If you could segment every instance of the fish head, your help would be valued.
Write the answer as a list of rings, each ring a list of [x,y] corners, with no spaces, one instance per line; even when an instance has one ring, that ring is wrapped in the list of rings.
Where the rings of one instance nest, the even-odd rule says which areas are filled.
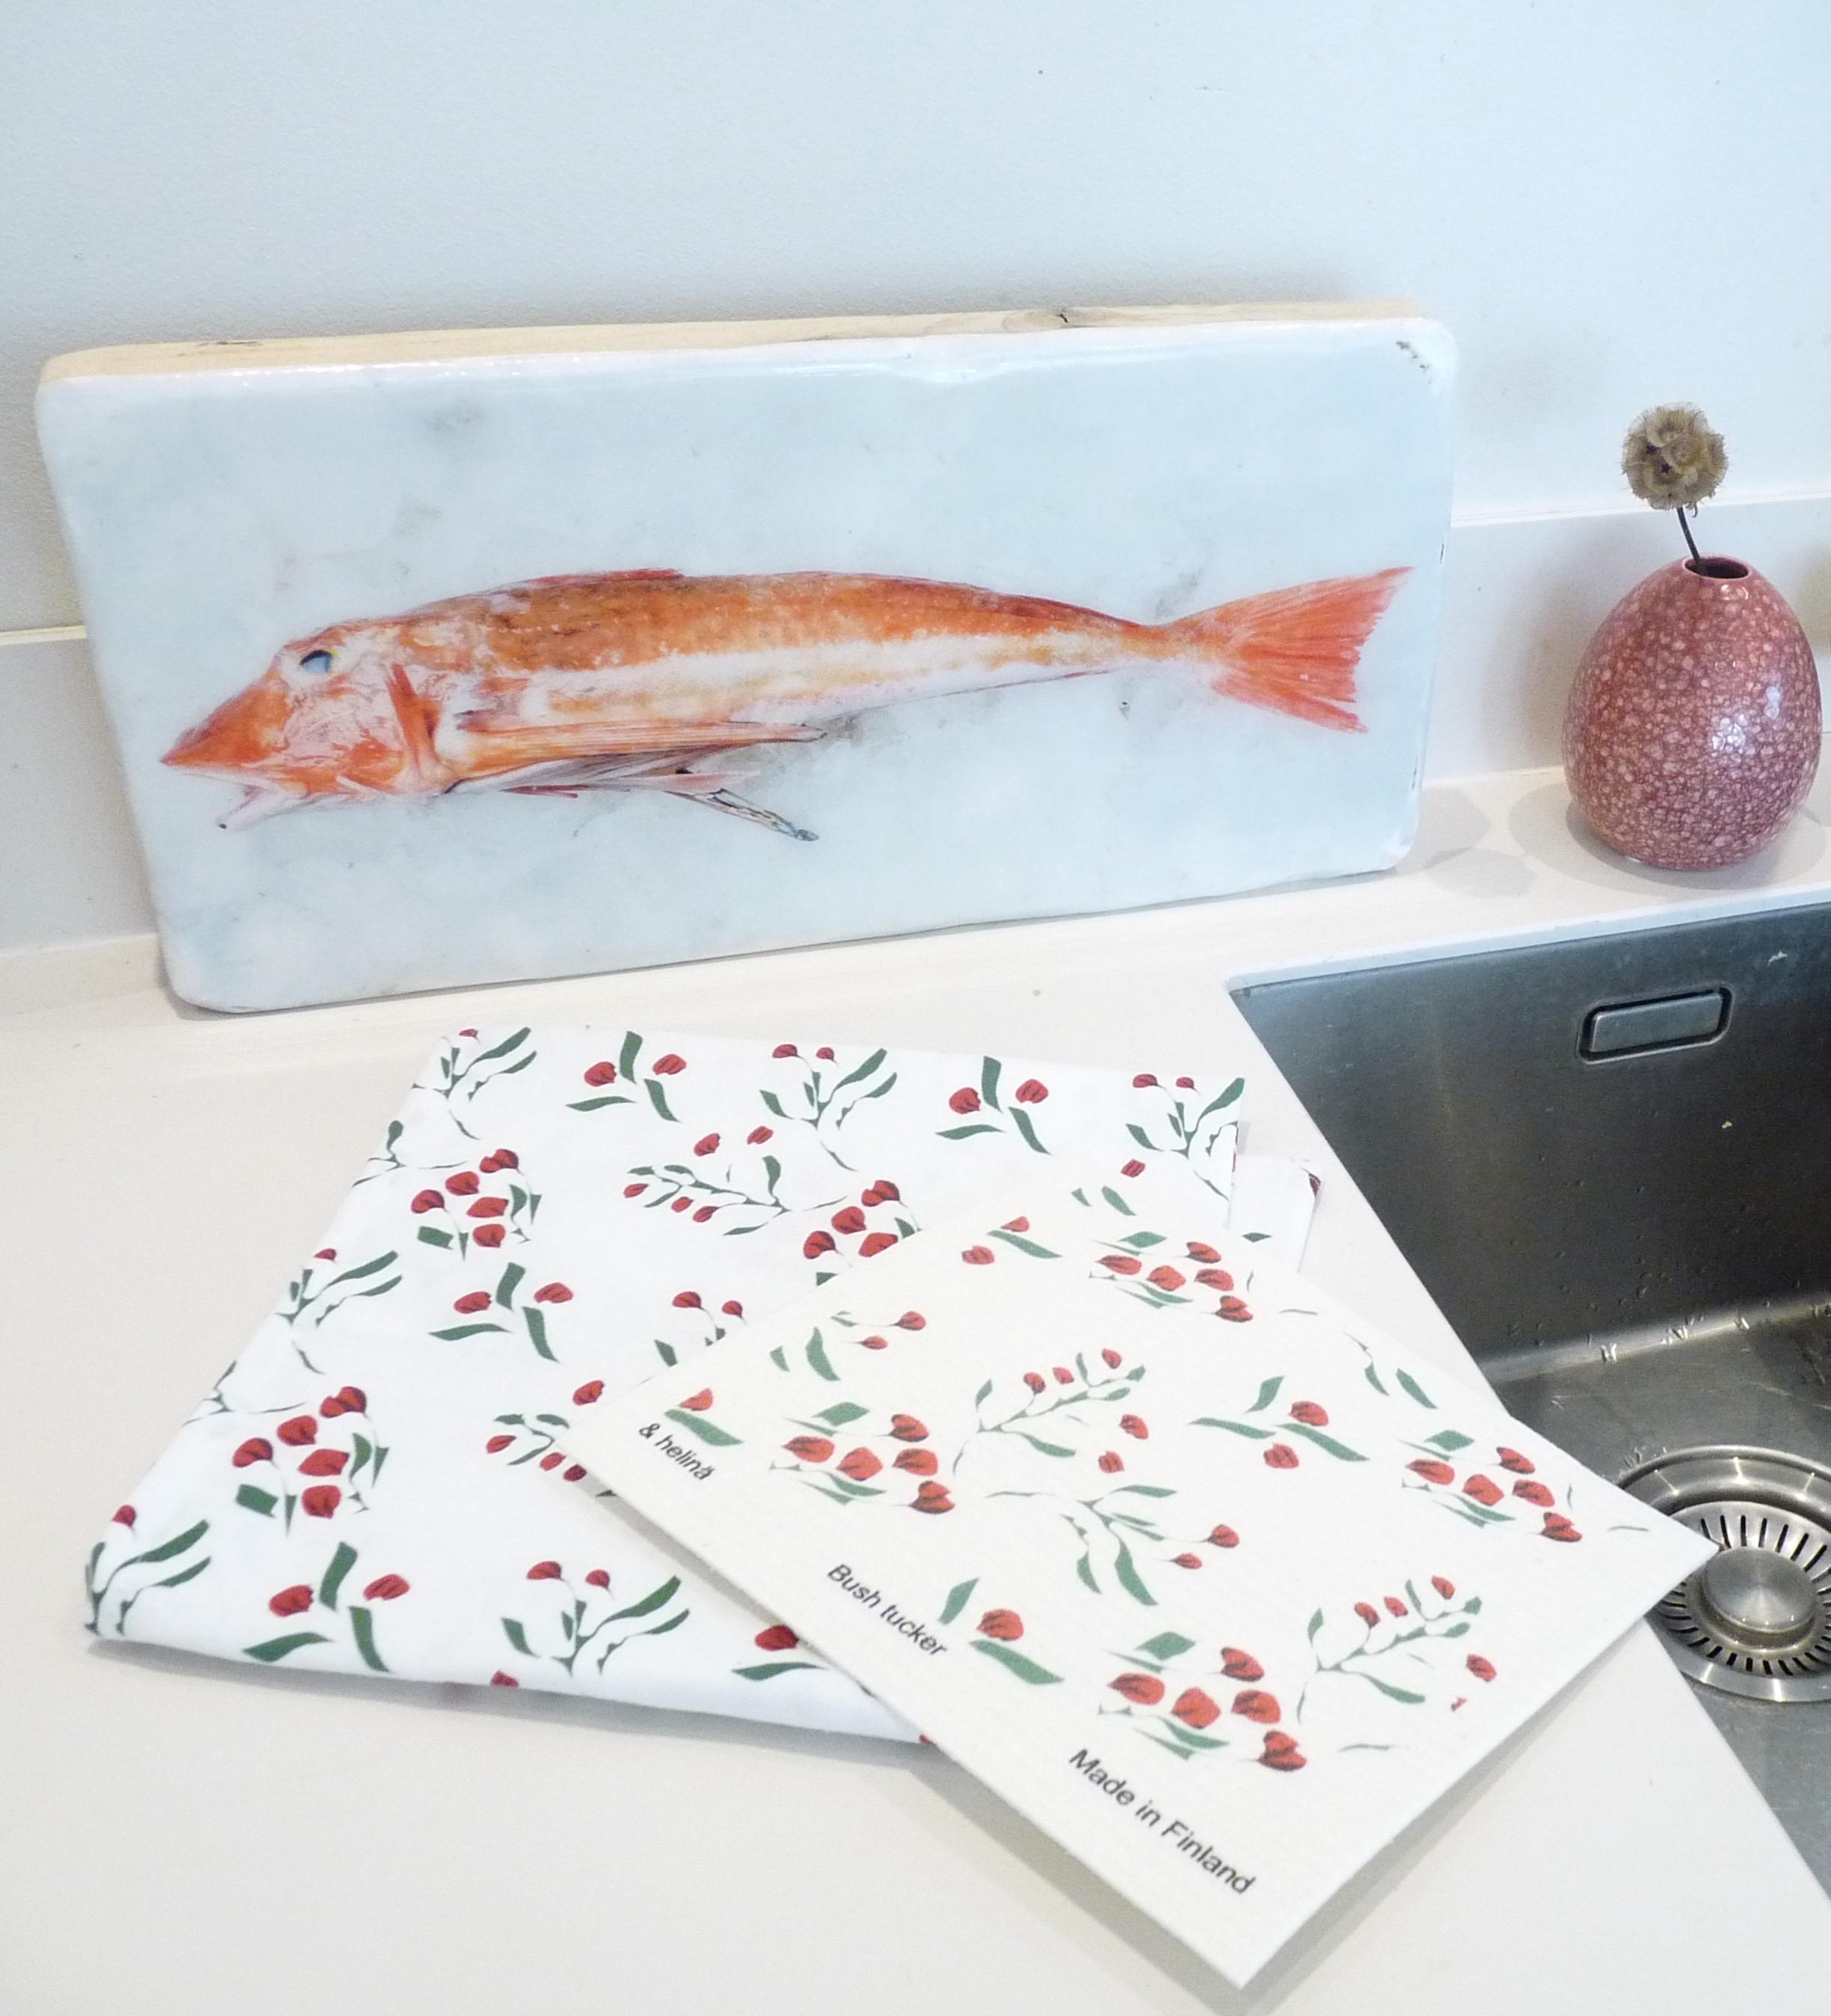
[[[414,706],[413,689],[395,625],[355,622],[332,627],[284,645],[261,675],[180,737],[161,759],[166,765],[218,776],[242,784],[249,795],[238,813],[245,818],[254,805],[265,811],[335,795],[391,794],[414,788],[414,738],[402,705]]]

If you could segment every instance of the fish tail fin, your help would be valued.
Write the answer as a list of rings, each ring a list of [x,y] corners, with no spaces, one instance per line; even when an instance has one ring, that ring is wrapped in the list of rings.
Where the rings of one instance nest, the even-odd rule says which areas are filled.
[[[1327,580],[1246,598],[1161,626],[1159,635],[1180,650],[1214,663],[1217,670],[1209,682],[1216,693],[1339,730],[1365,732],[1353,707],[1355,678],[1362,646],[1410,569],[1399,567],[1364,577]]]

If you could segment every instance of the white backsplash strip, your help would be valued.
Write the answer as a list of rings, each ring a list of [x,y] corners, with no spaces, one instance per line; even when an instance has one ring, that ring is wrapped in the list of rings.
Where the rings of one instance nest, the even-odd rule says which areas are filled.
[[[1557,764],[1564,699],[1584,644],[1608,608],[1642,576],[1681,553],[1676,527],[1667,517],[1631,506],[1460,524],[1453,527],[1446,585],[1443,639],[1426,764],[1427,782]],[[80,627],[60,627],[0,633],[0,951],[102,938],[149,930],[152,923],[140,862]],[[1798,612],[1817,652],[1822,677],[1831,670],[1831,495],[1710,504],[1699,518],[1700,543],[1746,560],[1774,582]]]

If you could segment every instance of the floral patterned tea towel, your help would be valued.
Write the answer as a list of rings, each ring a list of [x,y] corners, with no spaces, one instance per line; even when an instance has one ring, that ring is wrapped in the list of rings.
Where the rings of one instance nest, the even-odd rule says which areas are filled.
[[[1230,1231],[1222,1211],[1086,1186],[1065,1197],[1032,1172],[1027,1209],[943,1227],[597,1411],[575,1446],[625,1500],[791,1625],[1231,1980],[1242,1983],[1374,1853],[1710,1555],[1709,1543],[1594,1476],[1506,1414],[1490,1394],[1452,1381]]]
[[[1031,1168],[1088,1172],[1118,1196],[1198,1201],[1226,1215],[1243,1084],[1235,1075],[1119,1074],[1009,1060],[785,1042],[775,1045],[585,1027],[465,1031],[439,1048],[318,1247],[254,1337],[110,1525],[88,1564],[92,1628],[103,1634],[288,1668],[525,1687],[846,1730],[906,1736],[907,1726],[844,1676],[792,1647],[792,1633],[725,1594],[595,1498],[571,1447],[578,1425],[610,1398],[913,1236]]]

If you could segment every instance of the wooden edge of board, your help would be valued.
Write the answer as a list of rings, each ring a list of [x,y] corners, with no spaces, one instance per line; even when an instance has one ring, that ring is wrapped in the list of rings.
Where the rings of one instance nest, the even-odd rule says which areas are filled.
[[[288,368],[410,364],[495,358],[669,350],[715,350],[769,344],[925,336],[1026,333],[1069,329],[1148,328],[1216,322],[1418,319],[1425,311],[1402,299],[1363,301],[1087,307],[896,315],[470,329],[276,339],[240,339],[98,347],[65,354],[49,360],[41,373],[41,384],[81,378]]]

